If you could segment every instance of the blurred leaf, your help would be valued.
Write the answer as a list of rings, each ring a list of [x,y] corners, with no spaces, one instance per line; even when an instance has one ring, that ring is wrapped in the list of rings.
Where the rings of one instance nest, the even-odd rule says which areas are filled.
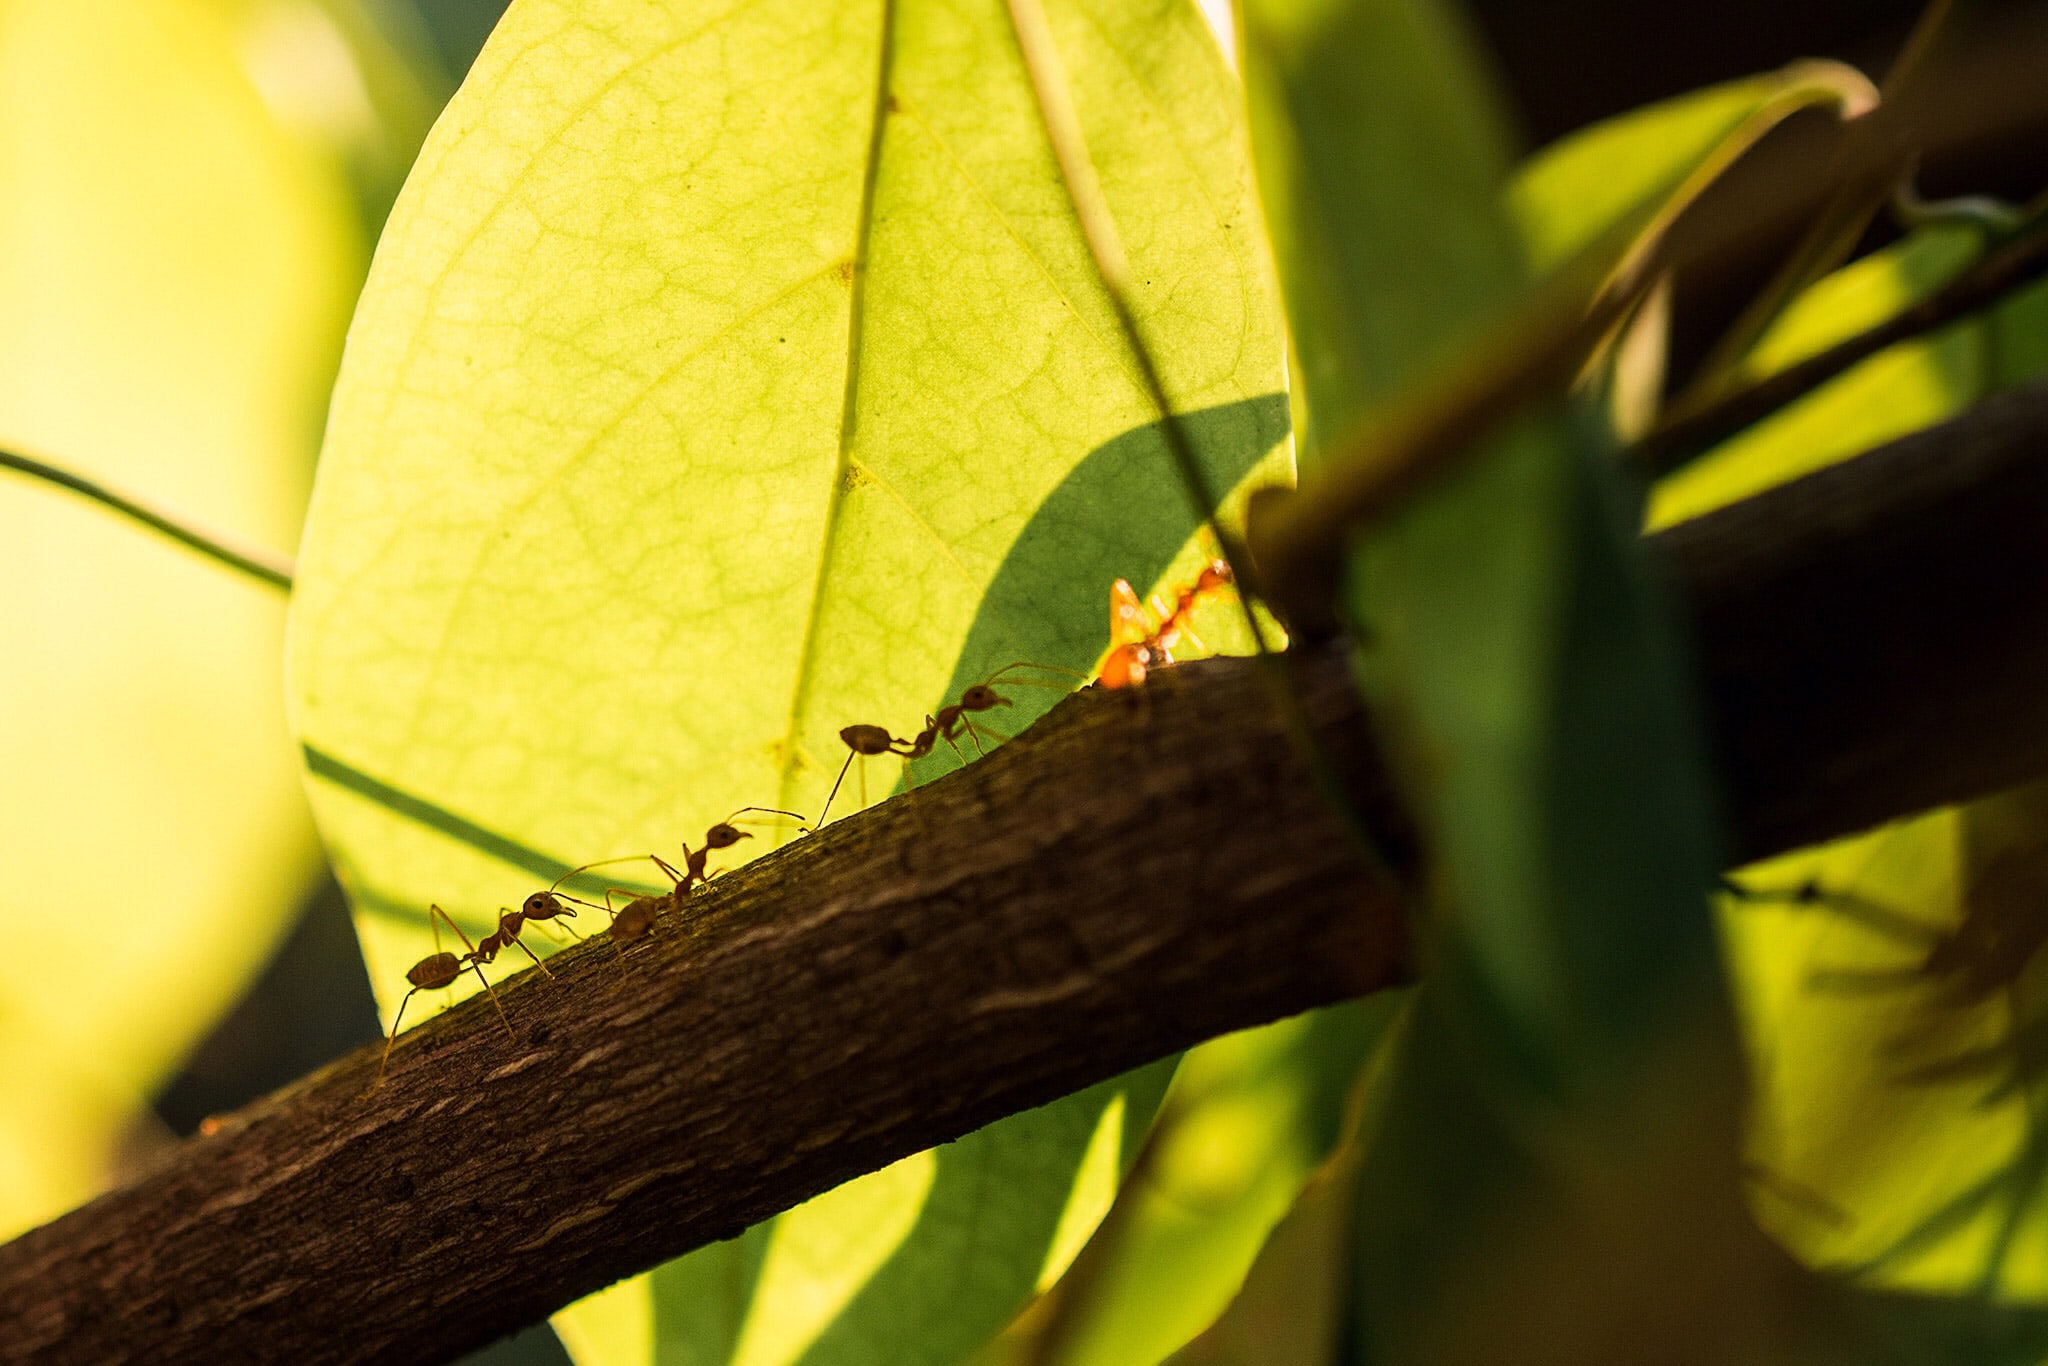
[[[1152,1135],[1108,1217],[1065,1277],[1025,1314],[980,1366],[1117,1366],[1161,1360],[1216,1318],[1233,1299],[1261,1245],[1339,1136],[1345,1100],[1362,1063],[1378,1045],[1405,994],[1389,991],[1366,1001],[1330,1008],[1210,1041],[1186,1054]]]
[[[1721,84],[1638,109],[1589,127],[1543,149],[1518,168],[1507,198],[1533,266],[1539,272],[1554,270],[1617,223],[1668,210],[1693,177],[1715,171],[1789,113],[1812,104],[1834,103],[1857,107],[1875,96],[1858,72],[1831,63],[1799,62],[1773,73]]]
[[[1494,90],[1454,9],[1429,0],[1244,0],[1241,10],[1243,67],[1262,196],[1282,278],[1310,425],[1303,438],[1304,460],[1439,358],[1449,345],[1506,307],[1522,283],[1514,230],[1498,208],[1512,143]]]
[[[1030,1111],[836,1189],[736,1239],[670,1263],[650,1275],[651,1295],[631,1303],[608,1291],[612,1303],[577,1306],[556,1317],[563,1336],[579,1361],[631,1359],[689,1363],[959,1362],[983,1345],[1035,1289],[1057,1277],[1105,1211],[1151,1120],[1174,1066],[1169,1060]]]
[[[10,663],[0,693],[0,742],[9,781],[0,805],[0,918],[21,963],[71,963],[77,970],[9,972],[0,991],[0,1237],[60,1211],[104,1182],[114,1135],[238,991],[269,949],[313,874],[315,853],[286,736],[276,664],[284,612],[278,598],[83,504],[13,478],[0,483],[0,544],[11,586],[0,612]],[[121,0],[9,0],[0,6],[0,245],[0,444],[43,455],[279,548],[292,545],[325,394],[365,251],[345,181],[331,151],[284,128],[259,96],[244,61],[257,6],[192,0],[138,6]]]
[[[1666,607],[1639,558],[1636,508],[1621,488],[1607,440],[1558,404],[1523,418],[1354,549],[1347,595],[1366,692],[1386,734],[1430,851],[1429,972],[1390,1070],[1384,1111],[1363,1133],[1353,1274],[1355,1358],[1398,1361],[1615,1360],[1627,1342],[1641,1360],[1718,1360],[1755,1330],[1733,1307],[1754,1283],[1761,1242],[1737,1200],[1738,1055],[1704,892],[1717,868],[1718,834],[1695,717]],[[1413,310],[1437,329],[1512,302],[1523,278],[1517,230],[1507,215],[1499,140],[1469,135],[1484,94],[1455,117],[1411,85],[1421,62],[1387,32],[1444,30],[1434,7],[1366,0],[1348,6],[1255,4],[1247,9],[1247,69],[1264,192],[1316,429],[1363,416],[1375,385],[1371,318]],[[1404,239],[1417,229],[1355,210],[1346,178],[1404,198],[1435,239],[1464,248],[1458,272],[1434,273]],[[1430,70],[1430,84],[1465,91],[1478,78]],[[1368,151],[1382,144],[1415,149],[1397,165]]]
[[[1118,575],[1148,584],[1196,560],[1195,525],[1069,208],[1004,14],[919,0],[855,11],[788,0],[738,7],[523,1],[511,8],[434,133],[393,215],[353,330],[304,555],[291,639],[298,723],[317,775],[314,796],[386,1001],[427,940],[420,911],[430,899],[477,920],[570,863],[673,846],[743,803],[816,811],[845,754],[838,728],[869,720],[903,733],[966,683],[1016,659],[1087,669],[1107,644],[1106,586]],[[1100,1089],[1014,1119],[822,1201],[606,1300],[642,1348],[592,1348],[594,1359],[900,1360],[903,1342],[973,1344],[1003,1323],[1106,1207],[1127,1142],[1089,1149],[1110,1101]],[[1094,158],[1141,284],[1137,305],[1193,442],[1219,485],[1288,471],[1280,333],[1231,85],[1208,34],[1184,0],[1068,0],[1051,15]],[[1054,699],[1020,687],[1001,729],[1013,732]],[[833,1246],[864,1259],[859,1275],[821,1271]]]
[[[1942,419],[1980,392],[1985,382],[1984,325],[1972,322],[1887,349],[1661,481],[1652,502],[1651,523],[1659,526],[1685,519],[1830,464]],[[1739,373],[1747,379],[1767,375],[1886,319],[1946,283],[1982,254],[1982,233],[1965,225],[1922,229],[1904,241],[1854,262],[1813,285],[1794,301],[1759,342]]]
[[[2048,372],[2048,281],[2040,281],[2004,300],[1987,321],[1988,366],[1987,385],[1994,389],[2011,388]]]
[[[354,190],[367,239],[374,241],[428,129],[453,87],[429,52],[430,42],[410,4],[376,0],[221,0],[235,9],[240,29],[240,54],[248,76],[280,125],[339,157]]]
[[[1264,1245],[1227,1312],[1169,1360],[1175,1366],[1324,1366],[1339,1359],[1349,1302],[1349,1265],[1361,1152],[1355,1136],[1341,1145],[1312,1175]]]
[[[1378,714],[1392,718],[1433,853],[1433,973],[1419,990],[1414,1027],[1394,1064],[1384,1122],[1366,1134],[1357,1266],[1364,1359],[1409,1361],[1592,1360],[1725,1361],[1761,1331],[1746,1313],[1766,1249],[1740,1211],[1737,1176],[1738,1062],[1704,890],[1716,865],[1717,834],[1696,729],[1665,610],[1637,556],[1633,504],[1618,492],[1611,454],[1556,414],[1530,418],[1471,469],[1396,518],[1359,556],[1352,602],[1368,624],[1363,664]]]

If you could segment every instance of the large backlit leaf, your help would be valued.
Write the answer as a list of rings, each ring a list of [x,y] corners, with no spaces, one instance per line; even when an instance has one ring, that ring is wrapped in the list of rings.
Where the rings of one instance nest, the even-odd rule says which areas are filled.
[[[0,912],[14,961],[0,987],[0,1237],[88,1195],[107,1179],[113,1138],[259,964],[315,872],[314,851],[284,724],[278,665],[284,602],[91,506],[11,477],[0,479],[0,554],[9,588],[0,605],[9,664],[0,683]],[[365,250],[336,157],[267,104],[248,62],[253,31],[295,6],[192,1],[8,0],[0,4],[0,397],[0,444],[51,458],[277,548],[292,545],[328,381]]]
[[[381,243],[338,387],[293,616],[292,679],[321,823],[355,900],[374,975],[389,1004],[425,943],[429,900],[475,921],[571,862],[669,848],[745,803],[816,812],[845,755],[838,728],[867,720],[904,734],[967,682],[1016,659],[1088,669],[1107,643],[1106,585],[1117,575],[1148,583],[1193,560],[1195,522],[1061,186],[1003,8],[979,3],[521,3],[511,8],[426,147]],[[1220,486],[1287,470],[1280,336],[1232,88],[1212,41],[1185,0],[1067,0],[1050,13],[1091,151],[1140,283],[1136,304],[1192,440]],[[730,1301],[731,1277],[685,1263],[609,1300],[650,1344],[679,1324],[725,1323],[748,1360],[901,1358],[904,1343],[990,1333],[1031,1293],[1050,1253],[1043,1222],[1074,1206],[1105,1099],[1084,1095],[915,1161],[702,1258],[753,1267],[745,1310]],[[963,1256],[957,1285],[910,1275],[941,1247]],[[1020,688],[1001,729],[1021,726],[1054,696]],[[830,1261],[841,1280],[820,1312],[814,1275]],[[975,1212],[977,1245],[959,1254],[958,1226]]]

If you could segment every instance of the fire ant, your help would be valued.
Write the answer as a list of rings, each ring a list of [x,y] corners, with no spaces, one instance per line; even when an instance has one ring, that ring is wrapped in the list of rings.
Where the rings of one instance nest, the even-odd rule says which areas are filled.
[[[507,945],[517,945],[545,976],[553,976],[545,964],[518,936],[527,921],[550,919],[559,916],[574,916],[576,911],[563,904],[562,899],[550,893],[534,893],[519,910],[501,909],[497,928],[479,941],[474,951],[476,958],[483,963],[492,963]]]
[[[1111,588],[1111,635],[1118,642],[1105,659],[1098,678],[1103,687],[1113,689],[1142,686],[1150,669],[1173,663],[1172,652],[1183,634],[1194,640],[1184,621],[1200,600],[1224,589],[1234,581],[1229,564],[1219,558],[1206,565],[1192,585],[1181,590],[1171,607],[1155,594],[1150,602],[1159,624],[1149,632],[1144,627],[1143,606],[1129,581],[1119,578]]]
[[[980,739],[984,733],[997,742],[1010,738],[983,722],[976,724],[971,714],[1012,704],[995,690],[996,683],[1016,669],[1039,669],[1064,674],[1086,681],[1084,675],[1057,666],[1021,661],[1004,666],[963,691],[959,701],[941,707],[936,714],[927,714],[923,729],[909,741],[891,735],[884,727],[865,722],[844,727],[839,734],[850,750],[817,822],[821,827],[847,771],[856,759],[893,753],[905,759],[906,765],[931,754],[938,739],[945,739],[963,765],[968,761],[956,742],[963,729],[980,755],[987,752]],[[1061,687],[1046,680],[1012,679],[1005,686]],[[862,807],[867,805],[864,761],[860,773]]]
[[[465,969],[473,970],[484,987],[509,1035],[516,1038],[491,985],[481,971],[481,964],[490,960],[483,957],[452,918],[437,905],[430,905],[430,923],[434,932],[437,951],[414,965],[406,974],[410,987],[395,1018],[377,1074],[370,1089],[374,1091],[381,1082],[406,1009],[413,995],[423,989],[443,989],[451,987]],[[470,951],[461,956],[439,949],[439,923],[445,921]]]
[[[644,937],[652,931],[657,914],[665,908],[680,911],[682,901],[699,883],[706,883],[718,874],[707,871],[708,855],[754,837],[751,832],[738,828],[739,817],[749,812],[790,818],[806,831],[810,828],[796,812],[747,805],[707,829],[702,843],[695,849],[683,842],[684,864],[681,872],[657,854],[629,856],[585,865],[557,880],[556,888],[569,877],[595,867],[647,857],[675,883],[670,893],[649,896],[620,888],[606,888],[604,908],[611,917],[610,936],[615,945]],[[528,898],[528,909],[544,897],[558,906],[560,900],[552,890]],[[610,903],[614,894],[631,898],[626,905],[615,910]]]

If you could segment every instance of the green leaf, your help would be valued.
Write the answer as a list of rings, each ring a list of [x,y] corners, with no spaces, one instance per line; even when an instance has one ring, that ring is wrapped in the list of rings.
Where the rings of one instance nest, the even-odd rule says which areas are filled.
[[[1848,68],[1821,62],[1797,62],[1780,71],[1714,86],[1626,113],[1573,134],[1533,155],[1517,171],[1507,197],[1535,271],[1554,270],[1617,224],[1683,206],[1701,186],[1695,179],[1715,172],[1793,110],[1826,102],[1857,109],[1876,97],[1865,78]]]
[[[1751,896],[1724,904],[1723,927],[1758,1088],[1748,1144],[1751,1202],[1767,1229],[1806,1263],[1835,1269],[1857,1283],[1902,1292],[1896,1302],[1871,1298],[1883,1338],[1944,1344],[1900,1360],[2038,1360],[2000,1348],[1999,1305],[2048,1297],[2048,1252],[2042,1215],[2048,1192],[2048,1145],[2036,1118],[2041,1081],[2028,1065],[2042,1018],[2034,931],[2048,810],[2034,790],[1940,811],[1744,870],[1736,878]],[[2029,290],[1983,318],[1886,351],[1665,481],[1653,507],[1660,522],[1705,511],[1951,415],[1992,383],[2024,377],[2041,295]],[[1796,301],[1748,360],[1748,374],[1764,375],[1891,316],[1963,269],[1982,249],[1974,229],[1929,228],[1820,280]]]
[[[705,1249],[656,1270],[643,1294],[610,1293],[558,1315],[556,1323],[579,1361],[796,1362],[819,1366],[866,1362],[955,1363],[990,1339],[1031,1294],[1057,1278],[1106,1209],[1149,1124],[1174,1067],[1168,1060],[995,1125],[845,1185],[727,1243]]]
[[[572,863],[673,847],[742,804],[817,812],[846,754],[838,728],[863,720],[906,734],[965,683],[1018,659],[1086,670],[1107,645],[1107,584],[1177,576],[1197,560],[1196,524],[1073,217],[1002,9],[919,0],[858,5],[519,1],[508,13],[435,131],[394,211],[350,338],[304,552],[289,657],[316,803],[387,1003],[426,942],[424,904],[436,900],[474,923]],[[1209,36],[1185,0],[1066,0],[1050,15],[1092,154],[1140,284],[1136,305],[1192,442],[1220,487],[1288,473],[1281,335],[1232,86]],[[944,1341],[935,1313],[985,1336],[1029,1295],[1048,1255],[1044,1219],[1072,1206],[1104,1098],[1087,1094],[995,1128],[702,1257],[757,1270],[744,1314],[700,1263],[656,1274],[644,1343],[725,1341],[738,1323],[807,1324],[819,1352],[888,1355],[906,1341]],[[869,1257],[821,1321],[796,1268],[881,1228],[912,1231]],[[986,1215],[949,1297],[901,1272],[959,1252],[958,1225],[970,1208]],[[1000,728],[1020,729],[1056,695],[1019,686]],[[749,1351],[777,1361],[804,1347],[795,1330]]]
[[[1360,1067],[1379,1045],[1405,993],[1389,991],[1364,1002],[1345,1004],[1210,1041],[1185,1055],[1144,1154],[1096,1236],[1057,1285],[976,1366],[1112,1366],[1161,1360],[1211,1323],[1234,1298],[1262,1244],[1340,1136],[1346,1100]]]
[[[1964,1292],[2037,1301],[2048,1298],[2048,1140],[2036,1118],[2048,1084],[2037,1063],[2043,1026],[2037,907],[2048,890],[2048,796],[2039,786],[1962,808],[1930,813],[1886,830],[1745,869],[1738,880],[1751,894],[1725,910],[1730,955],[1740,974],[1745,1020],[1758,1061],[1759,1111],[1751,1146],[1757,1208],[1777,1236],[1811,1264],[1855,1271],[1869,1284],[1921,1292]]]
[[[1667,196],[1693,167],[1701,162],[1765,101],[1774,82],[1767,76],[1712,86],[1596,124],[1543,149],[1517,170],[1508,201],[1535,268],[1553,269],[1598,238],[1602,229]]]
[[[1691,517],[1840,460],[1942,419],[1982,391],[1986,381],[1984,324],[1972,322],[1884,350],[1696,460],[1659,484],[1651,505],[1651,523],[1661,526]],[[1921,229],[1903,242],[1863,258],[1817,282],[1794,301],[1760,341],[1740,372],[1746,379],[1767,375],[1878,323],[1940,287],[1982,254],[1982,233],[1966,225]]]
[[[0,753],[6,754],[0,920],[17,955],[0,996],[0,1238],[56,1214],[108,1182],[120,1133],[262,962],[318,868],[283,718],[276,662],[284,613],[277,597],[69,496],[11,477],[0,480],[0,625],[10,661],[0,684]],[[136,7],[119,0],[19,0],[0,8],[0,311],[0,445],[59,462],[277,548],[292,544],[328,382],[365,253],[343,175],[330,149],[298,135],[262,98],[246,64],[249,29],[263,7],[193,0]]]
[[[1523,283],[1515,234],[1498,203],[1512,148],[1498,97],[1452,7],[1422,0],[1246,0],[1241,9],[1242,57],[1262,195],[1282,277],[1309,419],[1305,460],[1440,357],[1450,343],[1501,311]]]

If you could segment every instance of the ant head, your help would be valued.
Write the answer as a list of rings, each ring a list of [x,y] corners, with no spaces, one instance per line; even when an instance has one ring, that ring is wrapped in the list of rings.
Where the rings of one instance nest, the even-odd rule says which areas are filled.
[[[1234,576],[1228,563],[1219,559],[1213,561],[1203,569],[1194,586],[1195,593],[1205,593],[1214,591],[1234,582]]]
[[[978,712],[1009,705],[1009,701],[996,693],[993,687],[985,683],[980,683],[969,686],[962,694],[959,705],[962,710]]]
[[[525,918],[537,920],[558,917],[574,917],[576,912],[552,892],[535,892],[522,903],[521,913]]]
[[[722,822],[709,828],[705,833],[705,848],[715,850],[730,847],[743,839],[754,837],[750,832],[740,830],[729,822]]]
[[[450,985],[461,972],[461,964],[454,953],[444,951],[420,960],[406,974],[407,980],[414,988],[423,989],[439,988]]]
[[[865,755],[880,755],[888,752],[894,739],[883,726],[865,723],[859,723],[843,728],[840,732],[841,739],[854,753]]]

